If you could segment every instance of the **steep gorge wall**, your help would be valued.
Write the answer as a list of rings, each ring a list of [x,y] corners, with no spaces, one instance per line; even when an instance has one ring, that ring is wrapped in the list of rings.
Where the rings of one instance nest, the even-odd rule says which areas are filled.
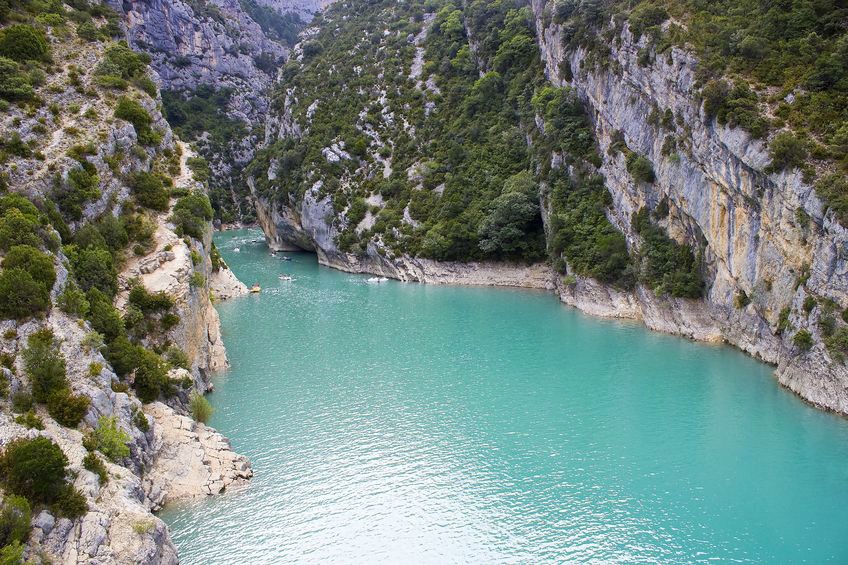
[[[222,197],[240,210],[242,201],[240,175],[241,168],[253,158],[255,148],[262,140],[253,133],[264,124],[270,105],[269,87],[274,83],[276,71],[288,58],[289,46],[271,35],[253,19],[239,0],[107,0],[110,5],[123,15],[129,45],[152,56],[151,66],[158,72],[163,90],[175,91],[189,96],[201,87],[208,87],[215,91],[224,90],[229,92],[227,105],[219,111],[228,119],[244,123],[244,133],[237,138],[227,140],[225,148],[219,146],[205,135],[197,140],[212,167],[215,183],[227,195]],[[305,23],[328,4],[329,0],[262,0],[256,3],[282,14],[296,13]]]
[[[619,41],[610,46],[610,61],[602,68],[584,68],[585,51],[564,52],[561,27],[553,23],[545,27],[544,0],[533,0],[539,43],[550,81],[575,88],[591,109],[595,131],[604,159],[602,168],[613,202],[609,216],[635,246],[638,241],[631,226],[630,216],[644,206],[653,209],[665,198],[670,208],[664,227],[673,238],[697,248],[703,244],[709,284],[706,300],[658,299],[644,287],[629,295],[599,288],[593,281],[579,281],[571,286],[560,285],[563,300],[589,312],[642,318],[650,328],[695,338],[726,341],[779,367],[776,374],[780,382],[815,404],[844,413],[848,411],[848,372],[843,364],[831,358],[822,342],[817,326],[820,306],[808,317],[801,307],[807,295],[834,300],[841,308],[848,306],[848,231],[827,214],[812,189],[797,170],[772,175],[765,172],[770,160],[764,144],[752,138],[740,128],[730,129],[704,118],[695,82],[696,57],[676,46],[643,68],[638,61],[638,51],[647,44],[636,40],[625,25]],[[626,170],[623,155],[608,152],[615,132],[622,132],[629,148],[646,156],[654,165],[655,183],[635,183]],[[777,328],[780,310],[791,307],[790,321],[795,328],[807,328],[819,343],[804,354],[791,344],[792,331],[779,336]],[[650,113],[670,109],[678,120],[669,128],[648,123]],[[663,155],[663,144],[669,134],[678,140],[677,157]],[[752,301],[740,310],[733,301],[741,291]],[[572,81],[563,79],[563,66],[570,66]],[[811,219],[807,225],[800,223],[798,209]]]
[[[834,220],[798,171],[766,173],[770,158],[764,143],[753,139],[742,129],[725,127],[704,118],[695,78],[698,61],[692,54],[675,46],[645,66],[639,65],[639,52],[648,44],[633,37],[626,25],[611,47],[609,58],[603,65],[591,66],[585,50],[565,51],[561,28],[544,13],[552,3],[538,0],[532,2],[540,52],[551,83],[574,88],[588,107],[603,160],[600,167],[613,200],[607,217],[626,236],[629,249],[637,250],[641,241],[630,223],[634,211],[668,205],[668,214],[658,223],[673,239],[702,251],[707,289],[704,300],[661,297],[642,285],[628,292],[577,276],[562,278],[547,271],[562,301],[593,315],[639,319],[652,329],[706,341],[727,342],[777,367],[776,375],[780,382],[807,400],[826,409],[848,414],[848,369],[825,348],[818,321],[828,300],[841,310],[848,306],[848,231]],[[406,281],[522,285],[516,277],[501,278],[493,269],[484,276],[438,276],[433,273],[474,271],[478,265],[445,264],[396,254],[372,240],[359,255],[340,251],[336,240],[345,221],[333,211],[332,199],[317,181],[299,202],[286,202],[258,194],[250,182],[259,221],[272,247],[314,250],[322,264],[348,271],[374,273]],[[636,183],[626,169],[624,155],[609,148],[621,134],[629,149],[651,160],[657,179],[652,183]],[[295,124],[287,109],[269,120],[269,138],[298,136],[302,124]],[[807,352],[793,345],[792,336],[801,328],[811,332],[815,345]],[[677,151],[666,155],[663,150],[669,135],[676,139]],[[668,110],[675,116],[671,123],[650,119]],[[779,329],[781,312],[788,309],[790,329]],[[808,313],[803,306],[807,297],[815,297],[819,304]],[[272,159],[268,179],[284,173]],[[739,295],[747,298],[750,303],[737,305]]]
[[[36,506],[25,554],[33,562],[120,564],[124,563],[178,563],[178,557],[165,523],[151,513],[170,500],[212,494],[250,478],[252,472],[246,459],[233,452],[226,439],[211,428],[186,417],[189,394],[209,390],[211,373],[227,365],[218,320],[210,295],[234,296],[247,290],[229,273],[211,273],[211,222],[201,240],[178,237],[166,211],[143,215],[156,229],[151,246],[119,250],[126,259],[119,277],[118,307],[123,307],[130,279],[138,276],[150,291],[165,290],[174,301],[180,320],[166,338],[186,352],[191,370],[173,369],[168,376],[185,387],[166,401],[143,404],[129,385],[133,375],[120,379],[105,356],[105,348],[94,343],[91,321],[64,313],[56,304],[68,281],[69,249],[59,245],[72,243],[74,237],[60,242],[59,231],[51,231],[56,243],[49,249],[57,276],[50,295],[53,306],[41,317],[0,321],[0,353],[9,366],[0,368],[8,389],[0,416],[0,449],[19,438],[45,437],[56,443],[68,459],[69,480],[84,498],[88,510],[76,519],[61,517],[48,507]],[[122,217],[122,208],[134,199],[130,181],[135,173],[162,170],[163,162],[174,157],[181,146],[162,115],[160,94],[128,88],[127,92],[148,115],[157,142],[144,144],[135,125],[115,117],[116,94],[99,89],[94,72],[111,43],[74,41],[75,34],[50,36],[54,65],[37,94],[44,100],[31,108],[16,105],[6,108],[0,121],[0,137],[7,140],[17,134],[40,154],[24,153],[3,158],[4,190],[24,195],[37,203],[53,202],[73,171],[80,171],[83,162],[92,171],[97,193],[81,203],[78,217],[69,227],[75,232],[105,216]],[[11,408],[13,394],[30,392],[32,383],[25,369],[22,353],[34,331],[50,329],[59,344],[66,366],[68,389],[91,402],[79,427],[60,426],[43,404],[32,407],[44,430],[19,423]],[[112,462],[101,453],[96,455],[108,472],[108,482],[84,467],[85,436],[99,426],[101,417],[114,418],[115,426],[128,436],[129,455]],[[188,151],[184,147],[175,188],[203,190],[186,165]],[[78,88],[63,87],[73,70]],[[192,248],[200,261],[192,261]]]

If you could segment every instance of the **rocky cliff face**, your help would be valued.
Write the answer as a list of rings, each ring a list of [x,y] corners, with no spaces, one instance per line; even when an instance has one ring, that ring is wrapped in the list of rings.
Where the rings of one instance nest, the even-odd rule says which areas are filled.
[[[219,109],[225,118],[244,125],[243,131],[223,144],[213,141],[208,134],[202,134],[195,140],[212,166],[215,186],[220,190],[219,205],[240,210],[243,190],[239,176],[241,167],[250,161],[260,140],[254,129],[263,126],[270,104],[269,87],[273,84],[278,69],[287,59],[290,47],[285,39],[277,36],[267,24],[256,23],[259,16],[246,10],[247,4],[238,0],[167,1],[163,0],[109,0],[109,4],[123,15],[129,42],[135,48],[150,54],[153,60],[151,64],[160,76],[162,89],[175,92],[177,96],[190,97],[201,87],[226,92],[227,106]],[[252,5],[266,8],[272,16],[295,14],[306,23],[327,4],[329,0],[251,0]],[[292,22],[293,34],[299,26]]]
[[[0,136],[5,140],[16,136],[31,149],[2,157],[4,191],[25,195],[46,211],[57,201],[60,208],[50,217],[52,242],[47,252],[58,275],[50,295],[53,306],[41,317],[0,321],[0,352],[6,365],[0,370],[9,394],[3,394],[0,422],[0,448],[16,439],[43,436],[58,444],[68,459],[69,480],[83,496],[88,510],[76,520],[56,516],[49,508],[36,507],[26,548],[27,559],[67,563],[178,563],[178,557],[165,524],[151,513],[169,500],[213,494],[250,478],[249,461],[233,452],[226,439],[212,429],[187,417],[188,394],[210,390],[210,374],[227,366],[218,320],[211,298],[215,292],[231,298],[247,291],[227,270],[212,273],[210,222],[201,238],[177,237],[167,209],[157,212],[135,209],[131,180],[136,173],[172,173],[176,191],[204,190],[185,163],[190,151],[177,141],[161,112],[161,99],[155,87],[142,89],[124,84],[120,94],[100,84],[96,70],[114,43],[76,40],[73,27],[49,36],[53,66],[37,89],[38,104],[5,105],[0,125]],[[83,226],[92,228],[105,218],[124,219],[131,208],[143,230],[151,229],[149,244],[115,251],[123,261],[116,305],[123,310],[131,279],[138,279],[151,291],[163,291],[171,297],[179,321],[164,338],[185,352],[189,369],[174,369],[169,372],[170,383],[179,383],[180,391],[165,402],[143,404],[110,364],[89,320],[66,314],[56,304],[69,282],[70,244]],[[61,427],[43,404],[34,406],[34,415],[43,422],[43,430],[18,422],[10,407],[15,393],[28,393],[32,387],[21,354],[34,331],[50,328],[66,363],[68,389],[91,403],[79,427]],[[106,467],[108,481],[84,467],[83,459],[96,451],[84,440],[105,418],[113,418],[117,428],[127,435],[128,456],[111,461],[101,454],[95,455]],[[119,96],[134,100],[149,119],[149,142],[141,143],[142,127],[114,117]],[[86,172],[93,185],[75,213],[72,198],[61,199],[63,194],[77,195],[80,171]],[[61,213],[74,218],[66,231]]]
[[[270,73],[257,67],[256,61],[261,55],[270,56],[277,62],[287,54],[287,48],[266,36],[262,29],[243,9],[238,0],[224,0],[216,2],[146,1],[112,2],[112,7],[124,13],[128,37],[131,45],[152,55],[152,65],[161,78],[163,90],[193,91],[202,85],[212,85],[216,89],[230,88],[235,91],[226,112],[251,124],[268,111],[268,101],[263,92],[274,80]]]
[[[835,301],[840,309],[848,305],[848,232],[823,207],[810,185],[804,183],[799,171],[766,174],[770,159],[763,142],[754,140],[740,128],[730,129],[704,117],[694,79],[698,60],[684,50],[675,47],[646,66],[639,65],[638,53],[648,41],[637,42],[627,27],[610,48],[610,63],[603,68],[584,68],[585,51],[564,52],[562,30],[557,24],[544,25],[547,2],[535,0],[533,6],[541,51],[550,81],[575,88],[590,107],[596,134],[604,157],[602,169],[613,201],[609,216],[634,245],[637,241],[629,218],[644,205],[653,210],[665,199],[670,209],[664,226],[671,236],[696,248],[704,243],[709,286],[705,301],[661,300],[642,287],[631,295],[607,291],[587,280],[561,287],[562,300],[590,312],[640,318],[652,329],[708,340],[725,341],[778,366],[776,375],[780,382],[815,404],[844,413],[848,410],[848,371],[840,361],[833,360],[821,342],[817,321],[823,310],[820,305],[808,316],[801,306],[807,296]],[[628,147],[647,156],[654,165],[655,183],[635,183],[625,169],[624,156],[607,152],[616,132],[623,132]],[[778,333],[780,312],[788,306],[794,327],[808,329],[820,344],[803,353],[791,343],[792,332]],[[649,124],[649,114],[671,110],[677,120],[669,126]],[[667,136],[676,138],[679,150],[672,156],[662,154]],[[735,298],[743,293],[751,302],[739,309]],[[562,78],[567,67],[573,80]]]
[[[701,250],[707,289],[703,300],[664,297],[641,285],[629,292],[584,277],[549,275],[562,301],[593,315],[641,319],[649,328],[695,339],[729,343],[776,366],[777,380],[807,400],[824,408],[848,414],[848,368],[824,344],[820,321],[848,307],[848,231],[827,211],[798,171],[767,173],[770,158],[763,142],[752,139],[742,128],[730,129],[704,117],[694,76],[699,62],[691,53],[676,47],[644,64],[639,55],[651,46],[634,38],[626,24],[610,46],[609,59],[602,65],[592,64],[585,49],[566,51],[562,27],[550,21],[551,2],[533,0],[532,7],[539,47],[547,77],[554,85],[572,87],[587,106],[602,159],[599,168],[612,199],[607,218],[625,235],[630,251],[638,250],[641,241],[631,224],[631,216],[641,209],[668,208],[658,225],[675,240]],[[344,270],[375,273],[403,280],[429,282],[484,282],[485,277],[438,277],[432,273],[458,270],[455,265],[409,257],[371,239],[359,253],[344,252],[337,243],[346,226],[345,213],[334,207],[333,196],[318,178],[301,199],[270,197],[250,183],[261,225],[270,244],[279,248],[296,247],[315,251],[321,263]],[[269,119],[268,140],[300,137],[309,124],[310,111],[299,121],[291,107],[297,93],[287,92],[284,112]],[[619,140],[653,163],[655,182],[635,182],[627,170],[624,155],[610,147]],[[799,348],[791,339],[800,330],[810,331],[814,345],[809,351]],[[273,159],[267,172],[271,181],[286,172]],[[369,227],[370,211],[358,226]],[[541,210],[549,209],[543,189]],[[524,285],[523,280],[507,278],[509,284]],[[309,108],[321,112],[318,99]],[[670,120],[653,119],[658,115],[672,115]],[[668,151],[670,138],[677,149]]]

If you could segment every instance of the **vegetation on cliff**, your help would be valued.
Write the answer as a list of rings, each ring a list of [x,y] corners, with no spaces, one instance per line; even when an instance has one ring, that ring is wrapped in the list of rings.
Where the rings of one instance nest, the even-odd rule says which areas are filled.
[[[113,417],[102,417],[93,427],[93,414],[104,413],[102,398],[114,398],[116,392],[135,391],[145,402],[160,399],[194,383],[168,376],[176,365],[192,367],[170,332],[180,321],[172,297],[150,292],[136,281],[119,280],[119,272],[157,248],[156,227],[165,224],[173,200],[176,218],[189,248],[201,247],[212,213],[208,198],[199,190],[175,189],[172,177],[182,173],[180,148],[163,120],[146,56],[113,39],[121,32],[117,15],[103,4],[74,0],[66,4],[33,0],[0,1],[0,323],[5,327],[0,342],[0,403],[11,413],[7,438],[13,439],[28,430],[43,430],[37,439],[17,439],[6,444],[0,457],[0,482],[5,494],[0,510],[0,559],[18,563],[30,525],[21,535],[14,517],[45,508],[55,515],[76,518],[88,511],[86,497],[71,487],[68,442],[79,441],[79,432],[57,431],[77,427],[88,437],[83,466],[98,475],[101,485],[109,479],[105,466],[96,453],[125,465],[133,426],[146,433],[150,425],[131,394],[129,420],[115,404]],[[113,361],[120,380],[114,380],[108,361]],[[96,397],[103,385],[111,397]]]

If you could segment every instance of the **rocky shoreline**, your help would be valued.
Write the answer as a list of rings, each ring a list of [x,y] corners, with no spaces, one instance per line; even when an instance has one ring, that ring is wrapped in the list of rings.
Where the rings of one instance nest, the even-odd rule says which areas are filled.
[[[727,343],[760,360],[776,367],[774,375],[779,383],[816,407],[841,414],[848,414],[848,392],[842,384],[842,380],[823,359],[825,351],[814,352],[802,360],[751,306],[741,309],[731,308],[703,300],[681,299],[655,296],[647,287],[639,286],[633,291],[623,291],[591,279],[572,275],[565,277],[558,275],[545,263],[526,265],[490,262],[476,263],[444,262],[405,256],[388,257],[371,244],[363,257],[341,252],[333,245],[323,248],[313,244],[310,250],[316,253],[319,264],[345,272],[371,274],[408,282],[454,285],[512,287],[553,291],[563,304],[574,307],[586,314],[598,317],[639,321],[651,330],[709,343]],[[299,217],[293,214],[280,216],[266,209],[260,199],[256,208],[262,208],[260,225],[270,247],[276,249],[302,249],[303,242],[312,240],[301,223],[268,226],[268,222],[284,222]],[[297,243],[284,241],[281,233],[298,232]],[[821,363],[820,372],[809,371],[817,363]]]
[[[378,237],[358,244],[363,250],[356,256],[339,249],[339,236],[350,227],[346,212],[335,208],[332,195],[319,177],[296,199],[281,199],[269,194],[258,177],[247,179],[259,223],[271,248],[313,250],[322,264],[345,271],[371,273],[404,281],[553,288],[563,302],[595,316],[640,320],[650,329],[706,342],[725,342],[776,367],[776,380],[817,407],[848,415],[848,367],[829,343],[826,328],[846,329],[838,314],[848,309],[848,231],[824,205],[799,170],[771,171],[767,140],[753,138],[740,127],[730,128],[705,115],[696,76],[699,62],[691,52],[674,45],[659,57],[647,37],[635,36],[624,22],[610,46],[608,65],[586,64],[593,60],[586,48],[567,49],[569,30],[548,17],[553,4],[546,0],[531,1],[539,51],[546,75],[552,86],[572,89],[585,104],[599,151],[601,172],[610,195],[606,218],[623,234],[630,252],[638,255],[643,241],[631,222],[638,210],[663,211],[655,221],[668,237],[699,252],[700,270],[706,284],[702,300],[658,296],[644,285],[625,291],[568,272],[565,277],[543,275],[544,269],[486,264],[445,264],[396,254]],[[305,124],[294,124],[291,104],[284,104],[267,128],[269,138],[297,138]],[[627,169],[626,157],[620,146],[652,163],[652,181],[636,181]],[[550,224],[549,186],[540,187],[542,222]],[[271,160],[266,173],[269,183],[279,175],[279,162]],[[273,123],[290,122],[293,126],[277,132]],[[550,166],[560,167],[563,156],[554,154]],[[373,202],[381,202],[382,195],[373,194]],[[366,234],[363,222],[356,233]],[[665,121],[649,117],[673,116]]]

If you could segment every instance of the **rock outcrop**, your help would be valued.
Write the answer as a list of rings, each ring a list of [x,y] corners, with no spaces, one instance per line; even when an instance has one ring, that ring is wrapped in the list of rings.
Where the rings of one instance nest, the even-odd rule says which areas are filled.
[[[647,66],[639,65],[639,51],[647,47],[647,37],[637,42],[625,24],[619,40],[610,45],[610,63],[597,68],[582,65],[586,51],[564,52],[563,31],[557,24],[544,25],[546,1],[533,0],[539,43],[549,79],[556,84],[572,86],[588,104],[604,161],[601,168],[613,200],[609,218],[632,242],[637,241],[629,218],[643,206],[653,209],[665,199],[670,209],[664,227],[671,236],[696,248],[704,244],[709,288],[705,301],[657,298],[645,287],[629,294],[601,288],[591,280],[560,286],[563,301],[593,314],[641,318],[649,328],[701,340],[724,341],[777,366],[776,375],[780,382],[814,404],[848,414],[848,367],[831,358],[820,337],[817,322],[822,310],[819,306],[808,317],[801,306],[807,296],[832,300],[841,308],[848,306],[848,231],[826,212],[811,186],[803,181],[799,170],[775,174],[766,172],[770,159],[764,143],[749,136],[740,128],[730,129],[704,117],[695,83],[696,57],[677,46]],[[628,146],[654,163],[655,183],[635,183],[626,170],[623,154],[609,155],[615,132],[622,132]],[[819,344],[803,353],[791,343],[792,332],[778,332],[780,311],[789,307],[792,326],[809,330]],[[653,112],[671,110],[678,125],[651,125],[647,117]],[[667,136],[675,136],[680,146],[674,160],[662,152]],[[752,301],[738,309],[734,299],[743,292]],[[810,219],[808,225],[798,221],[799,214]]]
[[[0,426],[0,449],[17,438],[44,436],[56,443],[67,456],[70,481],[85,499],[89,511],[76,519],[59,518],[46,509],[37,509],[25,556],[69,564],[178,563],[178,557],[166,525],[151,512],[168,500],[212,494],[250,477],[249,462],[234,453],[225,439],[209,427],[191,422],[186,405],[190,394],[201,394],[211,387],[210,376],[227,365],[217,314],[210,299],[211,261],[211,223],[200,240],[177,236],[166,212],[144,211],[136,216],[144,230],[151,229],[152,237],[130,249],[118,250],[126,259],[118,279],[120,290],[115,306],[124,307],[130,279],[138,279],[150,291],[165,291],[174,302],[179,322],[168,330],[167,341],[185,352],[190,371],[179,375],[179,393],[167,399],[169,405],[144,406],[130,387],[131,375],[121,380],[104,355],[103,336],[94,333],[90,322],[60,311],[58,298],[68,283],[71,248],[71,235],[87,224],[90,229],[108,215],[118,219],[133,196],[129,180],[137,173],[171,171],[177,190],[204,190],[187,166],[190,151],[177,141],[162,114],[159,92],[128,87],[125,95],[137,102],[149,119],[149,141],[141,144],[136,126],[115,117],[117,96],[100,85],[95,70],[104,59],[107,42],[77,40],[73,27],[50,36],[53,63],[37,93],[41,101],[30,111],[23,105],[10,107],[0,122],[0,138],[9,139],[16,133],[31,149],[4,161],[4,190],[25,195],[46,210],[63,194],[79,188],[68,180],[73,171],[85,170],[95,189],[81,204],[60,241],[61,216],[50,216],[48,256],[53,258],[56,280],[50,295],[53,306],[44,319],[0,320],[0,354],[11,367],[2,369],[10,394],[4,395]],[[79,427],[61,427],[42,404],[33,408],[44,429],[28,428],[9,413],[12,395],[32,390],[21,356],[30,336],[39,329],[50,329],[60,345],[71,393],[89,399],[89,407]],[[91,451],[106,467],[108,482],[84,467],[85,436],[100,425],[105,417],[127,436],[128,455],[111,461],[96,450]],[[229,272],[226,278],[230,296],[238,296],[240,285]],[[66,87],[70,75],[77,88]]]
[[[158,72],[161,89],[190,96],[201,87],[226,93],[227,105],[219,111],[223,117],[245,124],[243,134],[226,140],[226,146],[221,146],[204,135],[195,140],[212,166],[214,184],[221,189],[222,199],[232,202],[235,210],[241,210],[243,189],[239,175],[241,168],[253,158],[255,148],[261,140],[254,135],[253,130],[264,125],[270,106],[269,88],[274,82],[278,69],[288,57],[290,46],[284,38],[280,38],[256,15],[249,12],[246,4],[237,0],[215,0],[196,2],[181,0],[108,0],[109,5],[123,15],[129,45],[152,56],[151,66]],[[252,5],[270,10],[271,18],[294,14],[305,24],[331,0],[258,0]],[[293,33],[300,27],[292,21]],[[253,216],[245,210],[239,214]]]
[[[213,429],[186,416],[178,414],[171,407],[159,402],[145,406],[145,413],[153,420],[153,445],[156,455],[151,469],[143,478],[144,488],[155,511],[171,501],[205,495],[218,494],[231,486],[240,484],[248,480],[253,474],[249,463],[246,458],[233,452],[228,440]]]

